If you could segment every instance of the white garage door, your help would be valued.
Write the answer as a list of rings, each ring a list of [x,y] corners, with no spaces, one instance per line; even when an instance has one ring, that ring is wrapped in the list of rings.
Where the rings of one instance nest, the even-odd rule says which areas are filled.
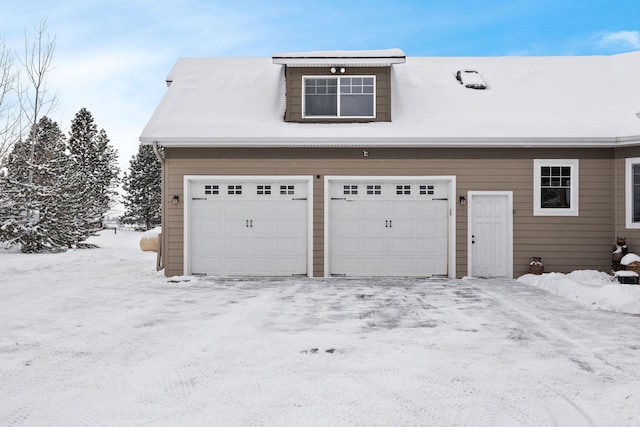
[[[190,263],[189,273],[228,276],[286,276],[307,274],[308,182],[267,181],[194,180],[188,183],[190,187],[189,226],[189,255],[185,262]]]
[[[448,271],[448,184],[443,182],[411,181],[396,182],[350,181],[330,181],[330,240],[330,275],[365,276],[434,276],[447,275]]]

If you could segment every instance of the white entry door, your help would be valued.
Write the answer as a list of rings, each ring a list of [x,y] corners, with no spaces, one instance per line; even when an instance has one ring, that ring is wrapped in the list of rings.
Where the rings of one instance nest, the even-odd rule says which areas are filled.
[[[422,181],[385,182],[383,178],[379,181],[330,181],[329,222],[329,274],[352,276],[431,276],[448,274],[448,223],[449,217],[448,184]]]
[[[243,181],[228,180],[193,180],[188,184],[190,188],[188,236],[188,255],[185,261],[189,267],[188,274],[231,276],[278,276],[305,275],[309,272],[307,267],[308,197],[307,182]]]
[[[512,277],[513,267],[513,237],[512,192],[469,192],[469,234],[468,238],[469,268],[470,275],[474,277]]]

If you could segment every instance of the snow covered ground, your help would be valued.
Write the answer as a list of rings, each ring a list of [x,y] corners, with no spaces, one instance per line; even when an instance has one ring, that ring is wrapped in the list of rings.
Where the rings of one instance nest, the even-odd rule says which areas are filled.
[[[567,275],[524,276],[519,280],[298,279],[228,280],[190,277],[167,279],[155,271],[155,254],[138,250],[139,232],[105,232],[95,240],[102,248],[94,250],[73,250],[63,254],[24,255],[0,249],[0,425],[17,426],[157,425],[168,426],[640,426],[640,315],[638,287],[613,284],[595,272],[578,272]]]

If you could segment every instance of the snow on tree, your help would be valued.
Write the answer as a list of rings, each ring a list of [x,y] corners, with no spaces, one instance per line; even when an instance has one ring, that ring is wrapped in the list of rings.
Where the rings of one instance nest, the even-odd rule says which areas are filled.
[[[76,214],[79,218],[78,241],[82,241],[102,228],[102,219],[109,210],[111,203],[115,196],[118,183],[119,168],[117,166],[117,152],[111,145],[104,129],[98,130],[92,115],[86,108],[82,108],[72,121],[68,144],[71,164],[78,176],[75,185],[75,193],[84,195]]]
[[[155,155],[151,146],[140,145],[138,152],[131,160],[129,173],[124,172],[123,187],[126,193],[123,198],[125,212],[121,219],[124,224],[136,224],[147,230],[161,224],[161,165]]]
[[[57,124],[45,116],[39,122],[26,141],[22,141],[15,144],[6,165],[6,170],[0,180],[0,240],[12,244],[21,245],[22,252],[29,253],[59,250],[69,246],[72,241],[77,220],[71,207],[76,198],[72,186],[74,179],[74,170],[70,166],[66,150],[66,141]]]

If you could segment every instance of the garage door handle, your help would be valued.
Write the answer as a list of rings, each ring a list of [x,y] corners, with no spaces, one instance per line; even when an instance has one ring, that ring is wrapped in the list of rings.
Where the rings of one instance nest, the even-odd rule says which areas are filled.
[[[253,228],[253,220],[249,220],[250,229],[251,228]]]
[[[389,223],[388,225],[389,221],[387,220],[385,220],[385,228],[388,228],[389,227]]]
[[[389,220],[389,227],[392,228],[392,220]]]

